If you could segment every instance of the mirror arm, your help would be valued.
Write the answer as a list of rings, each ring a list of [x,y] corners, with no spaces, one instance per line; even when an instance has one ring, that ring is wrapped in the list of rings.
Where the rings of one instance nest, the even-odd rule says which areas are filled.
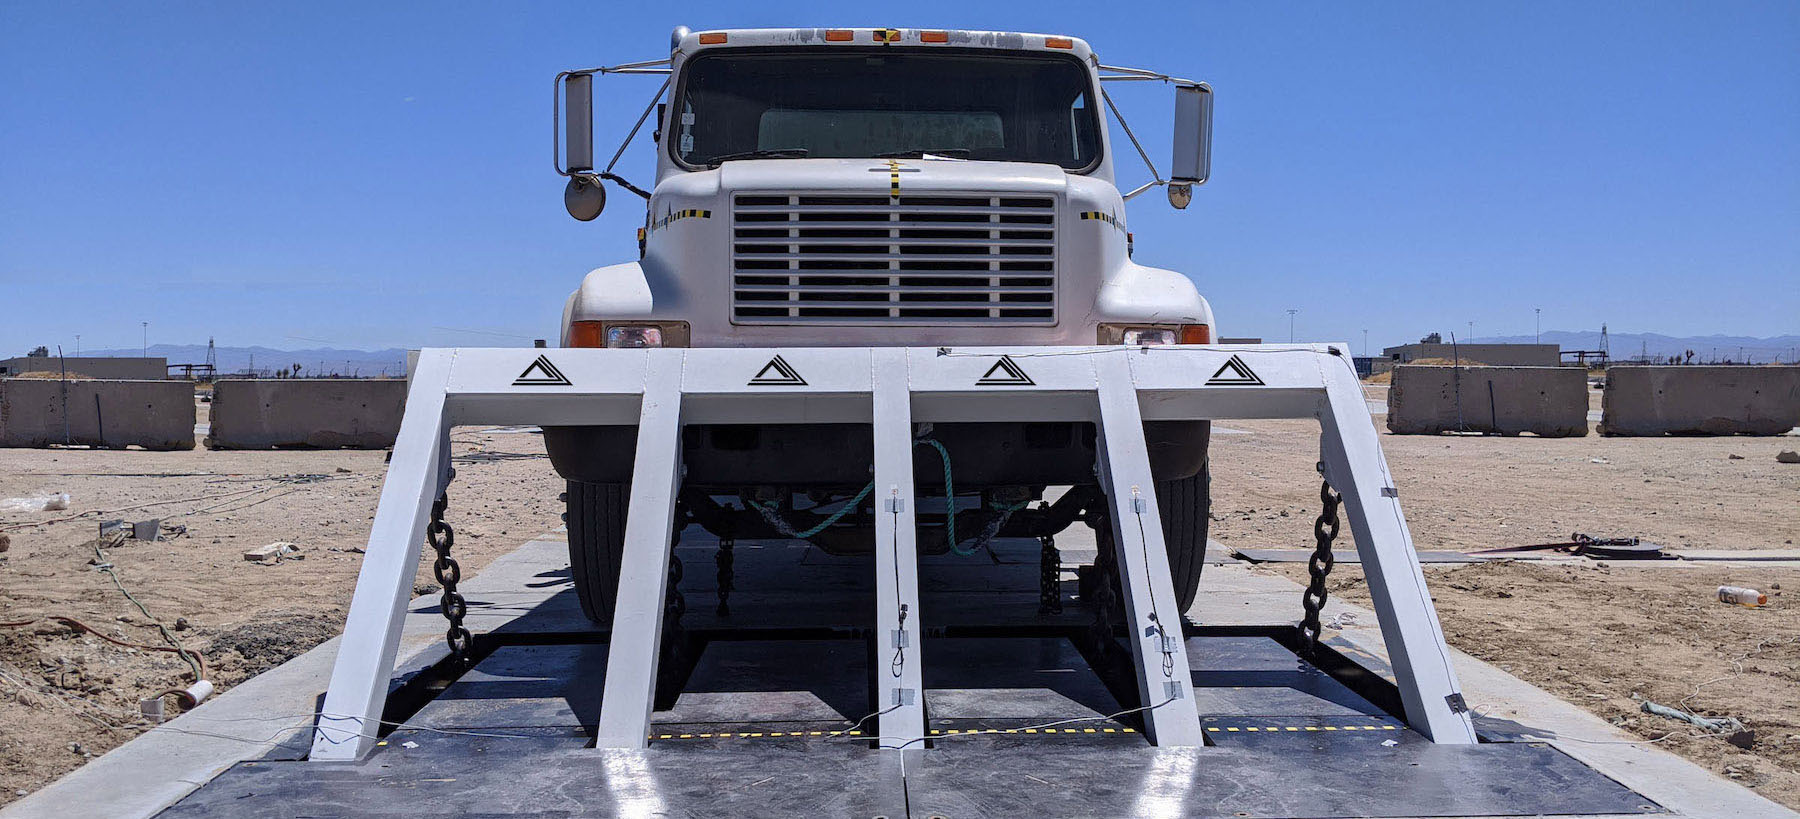
[[[639,196],[647,201],[651,199],[651,193],[637,187],[618,175],[607,172],[601,172],[594,175],[599,178],[609,180],[623,188]]]
[[[1166,183],[1145,150],[1135,136],[1121,113],[1105,90],[1100,88],[1101,96],[1126,134],[1143,161],[1152,174],[1154,181],[1135,191],[1130,195],[1135,195],[1152,186]]]
[[[619,147],[603,171],[609,174],[648,117],[654,110],[671,83],[672,76],[661,85],[651,101]]]
[[[1118,81],[1151,80],[1184,85],[1204,85],[1199,82],[1144,69],[1116,66],[1098,65],[1097,70],[1107,72],[1113,72],[1111,76],[1100,76],[1101,81]]]
[[[1128,201],[1154,187],[1160,186],[1168,184],[1165,180],[1158,179],[1144,184],[1122,196],[1123,201]]]

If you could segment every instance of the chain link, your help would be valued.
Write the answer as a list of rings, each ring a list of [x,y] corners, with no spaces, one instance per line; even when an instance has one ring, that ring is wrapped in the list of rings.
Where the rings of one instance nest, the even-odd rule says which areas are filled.
[[[434,576],[441,588],[440,611],[449,623],[446,633],[446,641],[457,664],[467,666],[472,645],[472,636],[463,623],[467,610],[466,602],[458,590],[461,574],[460,565],[451,555],[454,539],[454,529],[443,520],[448,504],[447,491],[433,503],[426,532],[428,542],[437,555],[433,565]]]
[[[1040,538],[1040,596],[1039,615],[1061,614],[1063,610],[1061,591],[1061,571],[1060,554],[1055,544],[1053,536],[1047,535]]]
[[[1320,493],[1322,510],[1314,524],[1315,550],[1308,563],[1310,580],[1303,597],[1304,616],[1300,626],[1303,648],[1308,655],[1316,651],[1321,632],[1320,614],[1328,599],[1326,581],[1334,564],[1332,544],[1339,531],[1338,510],[1342,497],[1331,489],[1329,482],[1322,482]]]

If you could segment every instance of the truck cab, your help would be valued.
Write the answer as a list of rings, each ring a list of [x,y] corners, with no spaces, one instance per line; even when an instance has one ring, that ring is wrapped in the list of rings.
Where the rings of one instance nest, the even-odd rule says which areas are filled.
[[[559,75],[567,124],[566,205],[578,220],[600,215],[607,181],[646,199],[637,258],[589,271],[563,307],[561,344],[570,347],[1056,346],[1210,344],[1218,337],[1212,310],[1188,275],[1134,262],[1125,200],[1159,185],[1179,208],[1208,174],[1212,91],[1202,83],[1102,64],[1084,40],[1056,35],[927,29],[817,28],[693,31],[677,28],[668,59]],[[1047,536],[1097,510],[1092,425],[974,422],[920,431],[919,487],[941,486],[946,510],[935,522],[922,516],[921,548],[962,551],[949,531],[1010,536]],[[684,430],[683,513],[722,539],[785,536],[843,507],[868,480],[870,433],[863,425],[704,424]],[[610,607],[636,430],[613,427],[546,428],[552,463],[569,483],[570,546],[584,608],[602,622]],[[1169,177],[1122,193],[1114,171],[1120,152],[1108,133],[1103,80],[1162,80],[1177,88],[1175,154]],[[667,75],[651,110],[657,176],[649,191],[597,166],[592,148],[591,80],[607,73]],[[1159,491],[1180,493],[1203,524],[1169,540],[1183,603],[1193,595],[1180,573],[1189,564],[1195,583],[1204,539],[1206,423],[1146,424]],[[853,508],[809,539],[827,551],[866,551],[867,509]],[[805,380],[775,353],[756,377]],[[1049,486],[1075,487],[1030,511]],[[988,527],[1000,509],[1010,510],[1000,526]]]

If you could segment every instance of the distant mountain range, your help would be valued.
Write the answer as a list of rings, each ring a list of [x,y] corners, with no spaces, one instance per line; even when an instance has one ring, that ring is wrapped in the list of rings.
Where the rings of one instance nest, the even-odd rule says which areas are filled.
[[[1629,333],[1611,332],[1609,336],[1609,350],[1613,360],[1636,360],[1642,355],[1656,361],[1694,351],[1694,363],[1730,360],[1735,362],[1768,363],[1778,360],[1785,363],[1800,361],[1800,335],[1787,335],[1765,338],[1721,335],[1677,337],[1651,333]],[[1547,331],[1542,334],[1542,343],[1556,343],[1564,350],[1599,350],[1602,342],[1599,331]],[[1536,336],[1477,337],[1472,343],[1535,343]]]
[[[277,369],[286,370],[297,364],[301,367],[299,376],[358,375],[365,377],[405,375],[406,349],[388,349],[372,351],[325,348],[285,350],[256,346],[248,347],[220,347],[216,348],[217,367],[221,374],[242,373],[253,369],[264,375],[271,375]],[[205,363],[207,350],[206,345],[178,345],[159,344],[148,347],[149,356],[166,358],[169,364]],[[105,350],[82,350],[84,356],[139,357],[145,352],[140,348]]]
[[[1654,361],[1694,351],[1694,362],[1725,361],[1760,363],[1800,361],[1800,334],[1762,338],[1723,335],[1678,337],[1649,333],[1609,333],[1610,352],[1615,360],[1632,360],[1647,354]],[[253,368],[265,375],[299,364],[301,375],[359,375],[364,377],[405,374],[406,350],[397,348],[371,351],[328,348],[285,350],[257,346],[216,348],[217,361],[220,373],[241,373]],[[1541,342],[1558,344],[1563,350],[1600,350],[1601,339],[1598,331],[1546,331]],[[170,364],[204,363],[206,346],[157,344],[149,347],[149,355],[166,358]],[[1471,343],[1533,343],[1538,340],[1533,336],[1478,337]],[[144,354],[140,348],[105,350],[83,350],[84,355],[134,357]]]

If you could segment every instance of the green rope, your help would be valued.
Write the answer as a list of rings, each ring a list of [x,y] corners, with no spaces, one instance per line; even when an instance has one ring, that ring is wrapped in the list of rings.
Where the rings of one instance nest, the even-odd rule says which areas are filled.
[[[946,448],[935,439],[921,438],[914,443],[929,445],[937,451],[944,467],[946,514],[946,536],[949,549],[957,555],[967,557],[976,554],[976,549],[963,550],[960,546],[956,535],[955,522],[956,512],[953,485],[951,460]]]
[[[961,549],[956,537],[955,524],[956,510],[951,461],[946,448],[938,441],[928,438],[915,439],[915,445],[924,444],[936,449],[944,468],[946,519],[946,537],[951,551],[965,557],[974,555],[978,549]],[[870,481],[856,496],[818,524],[803,532],[793,532],[789,535],[796,539],[809,539],[836,523],[868,497],[874,488],[874,482]],[[750,500],[749,505],[768,516],[775,512],[773,505],[767,507]],[[1010,508],[999,507],[1003,512],[1010,513],[1024,507],[1027,503],[1020,503]]]
[[[874,488],[874,483],[870,482],[853,498],[817,525],[803,532],[796,532],[791,535],[796,539],[808,539],[818,534],[836,523],[852,510],[859,506],[862,501],[867,498]],[[760,511],[766,511],[763,506],[751,501],[750,503]]]

